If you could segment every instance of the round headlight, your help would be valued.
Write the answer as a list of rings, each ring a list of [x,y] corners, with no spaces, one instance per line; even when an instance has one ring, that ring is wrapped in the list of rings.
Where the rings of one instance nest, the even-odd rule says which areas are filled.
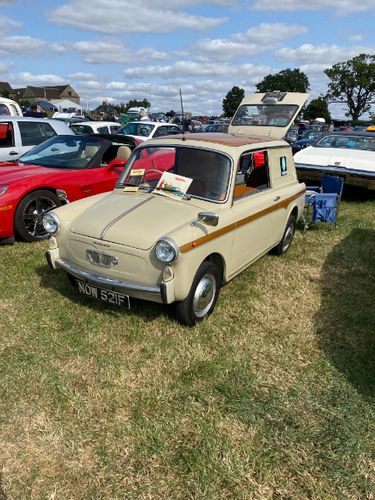
[[[168,238],[163,239],[158,241],[155,248],[156,250],[156,255],[159,260],[164,263],[171,263],[178,259],[179,252],[178,247],[174,241]]]
[[[60,222],[57,216],[51,212],[46,214],[45,214],[43,218],[43,225],[45,230],[50,234],[54,234],[58,231],[60,226]]]

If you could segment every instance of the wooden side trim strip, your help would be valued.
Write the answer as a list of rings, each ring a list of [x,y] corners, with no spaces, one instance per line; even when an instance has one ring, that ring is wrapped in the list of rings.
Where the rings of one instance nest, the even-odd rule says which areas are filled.
[[[306,189],[304,189],[294,195],[271,206],[267,208],[253,214],[247,217],[220,229],[186,244],[180,247],[180,252],[185,253],[191,250],[223,235],[234,230],[255,220],[265,215],[281,208],[287,208],[291,202],[298,198],[305,193]]]

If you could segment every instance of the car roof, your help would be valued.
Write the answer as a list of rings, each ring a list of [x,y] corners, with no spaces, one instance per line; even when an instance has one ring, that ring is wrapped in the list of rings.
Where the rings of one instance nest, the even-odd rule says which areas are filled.
[[[242,149],[246,149],[246,147],[259,145],[262,147],[269,147],[286,146],[291,147],[285,140],[275,139],[271,137],[253,136],[251,137],[226,133],[194,133],[192,134],[180,134],[167,136],[160,138],[148,140],[145,144],[149,147],[153,145],[159,145],[166,144],[175,146],[176,145],[190,145],[198,147],[202,147],[204,145],[215,149],[224,150],[229,147]]]
[[[0,118],[1,121],[29,121],[52,122],[56,123],[56,121],[61,122],[60,120],[51,119],[47,118],[31,117],[21,116],[17,116],[1,115]]]
[[[149,125],[162,126],[160,125],[174,126],[178,127],[178,125],[173,123],[163,122],[159,122],[148,120],[136,120],[138,121],[133,121],[129,122],[129,124],[133,123],[145,125]]]
[[[117,125],[121,128],[121,124],[117,122],[109,121],[101,121],[97,120],[99,121],[82,121],[72,124],[73,125],[89,125],[100,126],[113,125]]]
[[[332,132],[326,133],[325,136],[336,135],[346,137],[350,136],[363,137],[374,137],[374,134],[370,132],[362,131],[334,131]]]

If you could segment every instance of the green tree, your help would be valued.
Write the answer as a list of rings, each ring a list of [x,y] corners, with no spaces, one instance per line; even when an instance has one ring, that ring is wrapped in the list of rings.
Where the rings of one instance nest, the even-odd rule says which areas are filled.
[[[231,90],[229,90],[222,102],[223,111],[226,117],[232,117],[235,113],[245,95],[245,91],[237,86],[233,86]]]
[[[142,107],[147,108],[147,109],[151,107],[151,103],[146,98],[142,100],[138,100],[134,99],[128,101],[125,106],[126,112],[129,108],[134,107]]]
[[[361,115],[370,110],[371,103],[375,98],[375,55],[361,54],[349,60],[338,63],[324,71],[330,80],[328,87],[327,98],[332,102],[341,102],[347,104],[348,110],[346,116],[351,117],[353,122],[356,123]]]
[[[318,98],[311,100],[309,104],[306,107],[303,115],[305,119],[310,120],[314,120],[317,118],[324,118],[327,123],[330,123],[332,120],[328,107],[328,103],[324,97],[318,97]]]
[[[282,92],[297,92],[306,93],[310,88],[309,80],[305,73],[302,72],[298,69],[288,69],[281,70],[279,73],[266,75],[261,82],[256,85],[257,92],[269,92],[278,90]]]

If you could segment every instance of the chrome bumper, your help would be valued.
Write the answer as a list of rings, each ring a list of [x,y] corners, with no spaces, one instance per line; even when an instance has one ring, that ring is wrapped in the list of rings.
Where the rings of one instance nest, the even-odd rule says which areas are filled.
[[[375,172],[366,170],[354,169],[331,165],[302,164],[297,162],[295,164],[297,172],[301,177],[312,176],[316,178],[324,174],[328,174],[339,175],[345,178],[346,184],[361,185],[370,189],[375,189]]]
[[[71,264],[66,262],[59,258],[54,261],[54,266],[52,266],[50,252],[47,250],[46,255],[47,261],[51,267],[58,267],[63,269],[73,276],[81,280],[106,289],[118,292],[133,298],[137,298],[154,302],[165,303],[167,294],[166,291],[166,286],[163,282],[161,286],[151,287],[135,283],[126,282],[104,277],[87,272]]]

